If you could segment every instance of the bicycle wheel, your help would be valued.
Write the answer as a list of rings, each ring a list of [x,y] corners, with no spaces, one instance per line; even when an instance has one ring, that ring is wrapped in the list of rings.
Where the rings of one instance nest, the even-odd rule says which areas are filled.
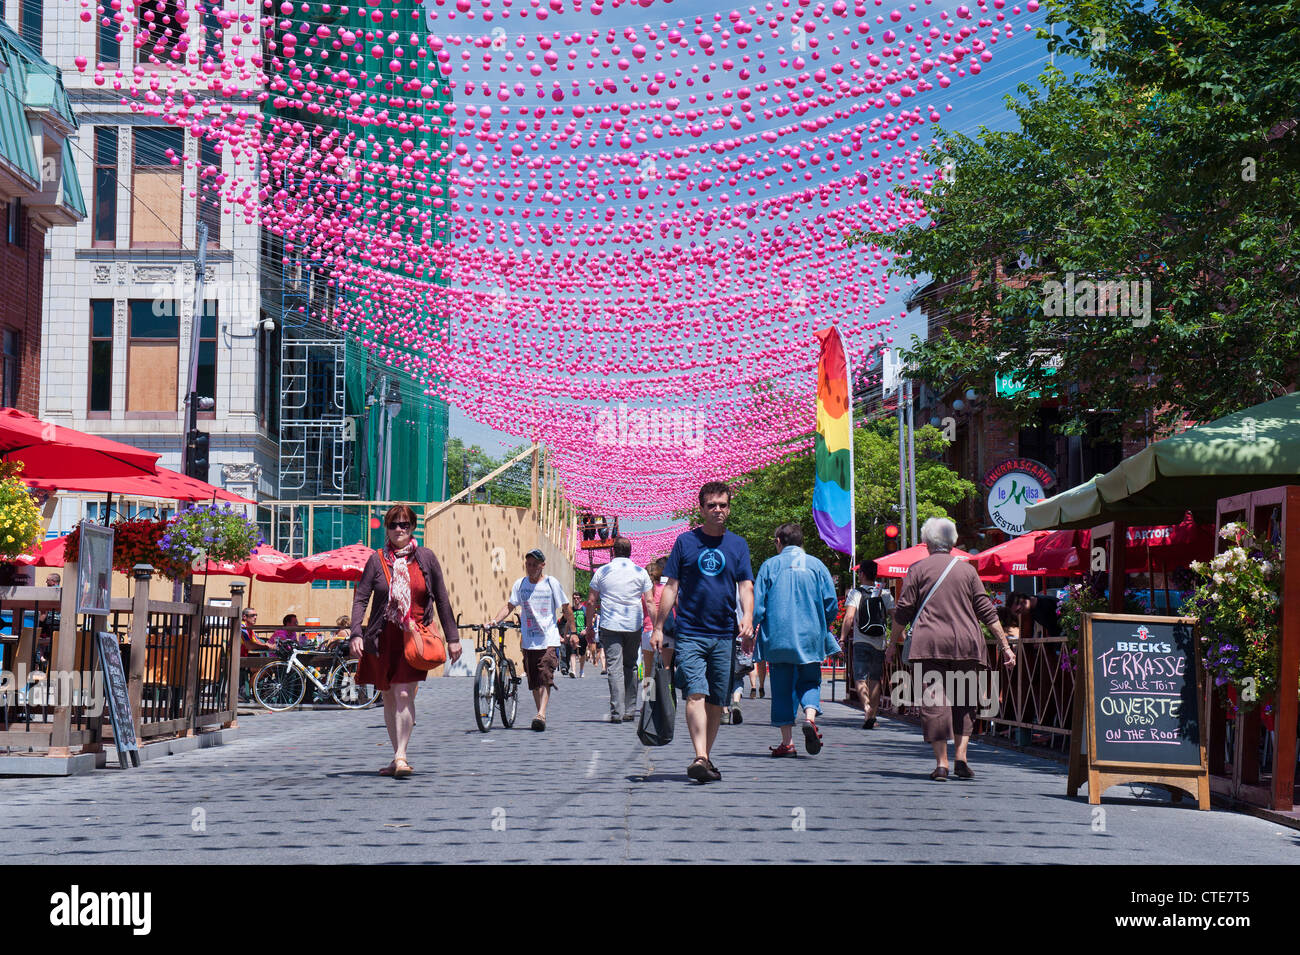
[[[356,674],[359,660],[349,660],[335,666],[329,676],[328,684],[332,698],[341,706],[351,709],[364,709],[374,705],[380,696],[375,687],[369,684],[357,683]]]
[[[298,671],[282,661],[276,661],[262,668],[258,673],[254,683],[254,696],[258,703],[269,710],[278,712],[290,709],[301,702],[305,694],[306,682]]]
[[[480,731],[486,732],[490,729],[494,716],[494,708],[495,676],[493,663],[489,658],[485,657],[478,662],[475,677],[475,719]]]
[[[506,659],[504,672],[502,671],[498,689],[499,693],[499,705],[502,721],[505,728],[512,728],[516,719],[518,704],[518,688],[519,682],[513,662]]]

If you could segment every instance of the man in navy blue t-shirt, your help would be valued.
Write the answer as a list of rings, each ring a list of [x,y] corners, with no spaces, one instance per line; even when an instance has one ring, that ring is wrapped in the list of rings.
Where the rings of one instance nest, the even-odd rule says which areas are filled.
[[[748,638],[752,633],[753,575],[748,545],[743,538],[724,529],[730,508],[731,489],[723,482],[708,482],[699,493],[702,525],[677,537],[663,572],[667,579],[661,594],[651,643],[654,651],[662,650],[664,621],[676,604],[675,685],[686,698],[687,724],[696,755],[686,774],[698,782],[717,781],[722,776],[709,757],[730,692],[736,637]],[[737,600],[741,618],[737,622]]]

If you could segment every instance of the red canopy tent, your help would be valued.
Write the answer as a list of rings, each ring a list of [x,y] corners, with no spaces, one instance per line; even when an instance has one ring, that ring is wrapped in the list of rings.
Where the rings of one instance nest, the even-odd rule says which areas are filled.
[[[928,547],[923,544],[918,544],[892,554],[883,555],[875,560],[877,567],[877,576],[881,578],[903,578],[912,564],[930,555]],[[974,560],[975,556],[954,547],[949,554],[968,560]]]
[[[356,581],[360,579],[373,550],[363,545],[355,544],[333,550],[315,554],[293,561],[282,568],[279,580],[287,582],[302,583],[317,580],[337,580]]]
[[[135,476],[156,474],[159,455],[101,437],[46,422],[13,408],[2,408],[0,412],[0,457],[9,461],[22,462],[24,479],[59,481],[74,477],[99,478],[115,476]]]
[[[1127,528],[1125,564],[1134,574],[1150,568],[1149,558],[1158,559],[1162,568],[1184,566],[1194,560],[1210,560],[1214,555],[1214,526],[1195,523],[1190,517],[1179,524]],[[1091,530],[1066,530],[1042,533],[1027,561],[1028,569],[1052,576],[1064,576],[1082,574],[1090,565]]]
[[[115,476],[94,476],[62,478],[33,478],[24,473],[23,478],[30,487],[40,490],[70,492],[82,492],[188,501],[221,501],[255,506],[255,502],[229,491],[175,471],[159,467],[156,474],[142,474]]]

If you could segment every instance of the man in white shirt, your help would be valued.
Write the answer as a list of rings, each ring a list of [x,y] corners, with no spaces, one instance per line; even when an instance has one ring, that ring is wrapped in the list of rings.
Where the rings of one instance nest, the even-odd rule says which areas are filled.
[[[840,643],[848,649],[850,637],[853,643],[849,655],[859,697],[864,707],[863,729],[874,729],[881,695],[885,647],[890,624],[886,615],[894,609],[894,600],[888,588],[877,583],[877,567],[875,561],[867,560],[858,565],[859,586],[850,591],[846,598]]]
[[[631,542],[618,536],[612,543],[613,559],[598,569],[591,579],[588,608],[599,607],[599,639],[604,649],[610,694],[610,722],[629,722],[634,720],[638,683],[636,673],[637,658],[645,619],[652,614],[650,596],[652,584],[646,571],[630,560]],[[588,635],[593,630],[589,624]]]
[[[561,643],[558,620],[565,619],[571,632],[574,624],[570,602],[557,578],[544,575],[545,555],[539,548],[525,555],[526,576],[515,581],[508,601],[492,622],[493,626],[503,620],[515,609],[520,610],[521,646],[523,651],[525,673],[537,707],[537,716],[532,722],[532,730],[545,731],[550,691],[554,684],[554,673],[558,666],[557,649]]]

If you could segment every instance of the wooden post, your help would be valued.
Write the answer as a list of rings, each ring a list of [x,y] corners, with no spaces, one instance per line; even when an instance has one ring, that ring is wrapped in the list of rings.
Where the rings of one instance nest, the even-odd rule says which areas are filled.
[[[200,676],[199,670],[200,646],[204,618],[205,584],[191,584],[191,591],[194,609],[189,621],[185,676],[184,721],[186,725],[185,736],[194,736],[197,723],[197,689]]]
[[[233,614],[231,643],[229,651],[228,668],[228,698],[227,707],[232,713],[231,721],[225,726],[238,727],[237,714],[242,642],[241,633],[244,584],[240,583],[232,583],[230,587],[231,601],[231,610]]]
[[[1295,602],[1300,591],[1300,487],[1290,486],[1285,488],[1281,506],[1283,573],[1280,631],[1279,687],[1295,688],[1300,677],[1300,606]],[[1279,692],[1276,705],[1274,770],[1272,802],[1274,811],[1292,811],[1294,802],[1295,764],[1297,714],[1297,696],[1295,692]]]
[[[1121,615],[1124,611],[1124,599],[1126,587],[1126,577],[1127,523],[1116,521],[1111,526],[1110,585],[1109,612]]]
[[[55,682],[55,675],[59,673],[70,673],[74,667],[77,636],[76,592],[78,586],[76,564],[71,566],[71,580],[62,580],[61,587],[60,627],[55,636],[51,654],[50,672],[47,676],[47,686]],[[70,757],[71,711],[71,700],[60,697],[53,714],[48,755],[54,757]]]
[[[149,598],[153,567],[147,564],[136,564],[132,570],[135,582],[130,637],[131,650],[130,659],[130,671],[128,675],[128,696],[133,717],[135,738],[142,739],[142,690],[147,652],[149,628]]]
[[[538,486],[539,476],[539,449],[535,445],[531,457],[530,507],[530,509],[536,514],[539,504]]]

